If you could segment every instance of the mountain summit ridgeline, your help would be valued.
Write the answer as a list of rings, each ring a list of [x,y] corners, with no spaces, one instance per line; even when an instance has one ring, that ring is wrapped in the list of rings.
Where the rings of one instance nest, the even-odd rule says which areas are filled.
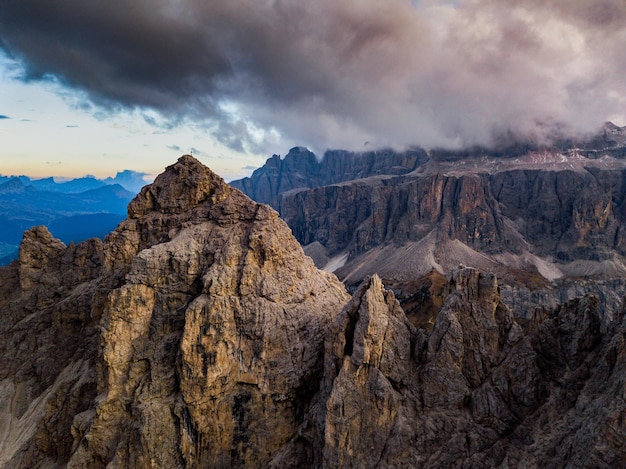
[[[183,156],[137,195],[128,208],[128,218],[106,237],[67,246],[41,226],[25,232],[17,261],[0,269],[0,467],[139,468],[176,467],[488,467],[525,465],[529,467],[615,467],[625,464],[626,322],[623,308],[602,312],[598,298],[588,295],[555,307],[538,308],[521,317],[503,302],[498,277],[471,267],[457,266],[442,274],[433,320],[427,327],[410,318],[377,275],[367,276],[351,297],[334,274],[317,269],[275,210],[252,201],[190,156]]]
[[[460,151],[425,150],[415,149],[403,152],[383,151],[360,153],[329,151],[321,161],[302,148],[294,148],[282,159],[275,156],[249,178],[230,183],[260,201],[272,204],[319,267],[334,272],[351,290],[368,276],[376,273],[395,291],[405,308],[420,302],[425,289],[437,289],[447,273],[461,264],[497,274],[501,283],[503,299],[520,316],[531,314],[534,308],[546,305],[553,307],[588,293],[598,295],[607,314],[619,307],[626,290],[624,279],[626,275],[626,129],[607,123],[597,135],[580,141],[564,140],[550,147],[526,142],[494,149],[476,148]]]

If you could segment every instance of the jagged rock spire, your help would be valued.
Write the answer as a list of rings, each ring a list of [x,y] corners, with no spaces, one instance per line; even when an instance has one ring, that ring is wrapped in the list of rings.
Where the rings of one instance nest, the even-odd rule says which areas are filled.
[[[225,183],[223,179],[190,155],[184,155],[178,159],[177,163],[166,168],[165,172],[159,175],[152,184],[145,186],[128,207],[129,218],[135,219],[154,211],[169,215],[180,214],[193,209],[208,200],[214,204],[219,202],[229,195],[232,189]]]

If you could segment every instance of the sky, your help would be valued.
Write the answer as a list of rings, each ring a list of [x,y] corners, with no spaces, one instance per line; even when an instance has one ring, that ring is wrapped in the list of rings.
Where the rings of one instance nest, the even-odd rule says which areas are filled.
[[[410,146],[458,148],[473,145],[495,145],[515,138],[549,142],[553,135],[581,136],[595,132],[606,120],[626,126],[626,4],[621,0],[411,0],[225,0],[217,1],[195,0],[3,0],[0,4],[0,174],[73,177],[91,174],[104,178],[126,168],[156,175],[183,153],[191,153],[228,180],[247,175],[273,154],[284,154],[293,146],[306,146],[320,156],[328,148],[362,151],[383,147],[400,149]]]

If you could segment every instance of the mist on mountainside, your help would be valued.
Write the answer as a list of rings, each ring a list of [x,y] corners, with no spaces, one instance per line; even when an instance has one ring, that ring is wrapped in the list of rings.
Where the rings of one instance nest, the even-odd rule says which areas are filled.
[[[294,147],[282,158],[275,155],[249,177],[230,183],[257,201],[273,205],[318,267],[332,271],[347,285],[354,289],[367,275],[378,274],[394,291],[405,307],[425,314],[423,305],[438,299],[429,286],[441,282],[436,279],[460,264],[495,272],[502,282],[502,297],[511,307],[523,305],[527,314],[544,304],[555,305],[588,293],[601,296],[601,308],[611,311],[619,306],[626,291],[626,244],[624,240],[626,169],[626,129],[607,122],[598,133],[581,140],[555,138],[553,146],[529,141],[509,141],[499,147],[474,147],[458,151],[414,148],[406,151],[383,150],[363,152],[328,151],[321,160],[303,147]]]

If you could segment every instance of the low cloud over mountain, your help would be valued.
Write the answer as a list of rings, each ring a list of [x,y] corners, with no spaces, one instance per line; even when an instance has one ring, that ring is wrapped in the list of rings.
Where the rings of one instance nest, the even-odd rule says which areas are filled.
[[[145,107],[160,111],[172,125],[190,118],[203,122],[216,138],[236,149],[272,152],[278,135],[283,149],[289,141],[317,148],[363,148],[365,141],[370,146],[417,144],[455,147],[474,144],[489,144],[505,135],[544,138],[556,129],[565,134],[590,132],[610,118],[621,124],[626,96],[624,48],[626,44],[626,4],[619,0],[557,0],[549,3],[527,0],[512,3],[501,0],[419,1],[391,0],[383,3],[372,0],[335,2],[330,0],[313,2],[240,0],[225,2],[183,0],[84,2],[77,0],[42,2],[27,0],[3,2],[0,6],[0,46],[24,65],[23,80],[38,80],[53,76],[72,89],[84,91],[90,102],[106,109]]]

